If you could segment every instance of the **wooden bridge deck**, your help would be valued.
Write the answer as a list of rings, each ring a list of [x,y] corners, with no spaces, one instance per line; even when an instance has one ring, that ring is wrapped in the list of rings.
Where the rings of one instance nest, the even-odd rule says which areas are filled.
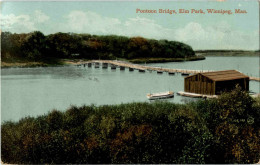
[[[260,78],[258,77],[249,77],[250,80],[255,81],[260,81]]]
[[[87,62],[87,63],[106,63],[115,65],[120,66],[131,68],[133,68],[139,70],[149,70],[162,72],[179,73],[193,74],[200,73],[208,72],[212,72],[212,70],[198,70],[180,69],[164,68],[158,67],[148,66],[136,64],[131,63],[122,61],[108,60],[92,60]],[[260,81],[260,78],[256,77],[249,77],[249,80],[256,81]],[[86,64],[86,62],[84,63],[81,64]]]

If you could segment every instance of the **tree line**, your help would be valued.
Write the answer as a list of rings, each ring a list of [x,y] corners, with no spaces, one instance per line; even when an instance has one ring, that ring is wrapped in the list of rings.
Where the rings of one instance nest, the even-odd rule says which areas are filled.
[[[111,59],[122,58],[126,59],[147,58],[182,58],[196,56],[193,50],[190,46],[180,42],[175,41],[161,40],[148,39],[141,37],[130,37],[111,35],[94,35],[86,34],[64,33],[58,33],[46,35],[39,31],[34,31],[36,32],[18,34],[7,32],[2,32],[1,37],[1,46],[2,60],[4,61],[10,59],[23,59],[39,61],[49,58],[55,58],[60,59],[69,58],[102,59]]]
[[[246,92],[242,91],[241,88],[236,88],[233,92],[222,94],[218,99],[202,100],[185,104],[177,104],[165,102],[143,103],[133,103],[117,105],[113,105],[72,107],[64,112],[54,110],[48,114],[36,117],[26,117],[17,122],[4,122],[1,126],[1,154],[3,162],[13,164],[90,164],[94,163],[117,164],[143,163],[148,164],[193,164],[197,163],[218,164],[227,164],[231,163],[246,164],[258,163],[260,156],[260,152],[259,148],[260,144],[259,135],[260,131],[260,98],[254,99]]]

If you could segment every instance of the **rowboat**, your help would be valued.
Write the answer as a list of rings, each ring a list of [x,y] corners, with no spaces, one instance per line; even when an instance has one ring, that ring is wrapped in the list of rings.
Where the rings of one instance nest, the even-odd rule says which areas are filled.
[[[149,100],[153,100],[162,99],[170,98],[174,97],[174,92],[170,91],[166,92],[156,93],[150,94],[152,93],[148,94],[147,93],[147,97]]]

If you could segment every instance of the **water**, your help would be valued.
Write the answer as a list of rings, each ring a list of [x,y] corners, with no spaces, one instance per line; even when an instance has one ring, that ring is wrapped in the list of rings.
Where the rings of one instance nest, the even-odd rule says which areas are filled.
[[[259,77],[260,65],[259,63],[260,61],[259,57],[230,57],[226,56],[224,57],[206,57],[206,60],[197,61],[179,62],[164,63],[156,64],[146,64],[148,65],[161,67],[166,68],[184,69],[199,70],[212,70],[216,71],[221,70],[238,70],[243,73],[251,77]]]
[[[1,114],[2,122],[8,120],[17,121],[23,117],[30,116],[36,116],[45,114],[54,109],[65,111],[69,107],[72,105],[78,106],[96,104],[94,105],[115,104],[134,102],[149,102],[146,97],[147,93],[161,92],[171,90],[175,92],[183,91],[184,79],[179,73],[171,76],[165,73],[161,74],[154,72],[149,72],[141,73],[137,71],[129,72],[127,67],[125,71],[107,69],[89,67],[65,66],[63,67],[50,67],[28,68],[10,68],[1,70]],[[202,61],[185,62],[177,63],[176,62],[155,64],[147,64],[149,65],[163,67],[167,68],[216,70],[237,69],[246,74],[253,76],[259,77],[259,57],[207,57],[207,59]],[[168,99],[167,101],[178,103],[184,103],[195,99],[175,95],[174,99]],[[259,92],[259,82],[250,81],[250,91]]]

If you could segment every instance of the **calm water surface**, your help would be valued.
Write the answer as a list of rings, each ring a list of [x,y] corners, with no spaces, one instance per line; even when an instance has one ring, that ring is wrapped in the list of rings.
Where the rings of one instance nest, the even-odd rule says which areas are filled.
[[[161,74],[154,72],[149,72],[141,73],[136,70],[130,73],[127,68],[125,71],[106,69],[99,68],[99,69],[84,67],[66,66],[64,67],[50,67],[28,68],[15,68],[1,69],[1,116],[2,122],[9,120],[17,121],[23,117],[30,116],[36,116],[45,114],[54,109],[65,111],[69,107],[73,104],[77,106],[95,104],[95,105],[114,104],[133,102],[143,102],[148,101],[145,94],[152,92],[161,92],[171,90],[175,92],[183,91],[184,82],[184,78],[179,74],[172,76],[165,73]],[[254,76],[259,77],[259,57],[207,57],[207,59],[202,61],[186,62],[177,62],[153,64],[146,64],[149,65],[167,68],[217,70],[236,69],[250,76]],[[194,100],[190,98],[175,95],[174,99],[168,99],[167,101],[178,103],[183,103]],[[250,81],[250,90],[259,93],[259,82]]]

